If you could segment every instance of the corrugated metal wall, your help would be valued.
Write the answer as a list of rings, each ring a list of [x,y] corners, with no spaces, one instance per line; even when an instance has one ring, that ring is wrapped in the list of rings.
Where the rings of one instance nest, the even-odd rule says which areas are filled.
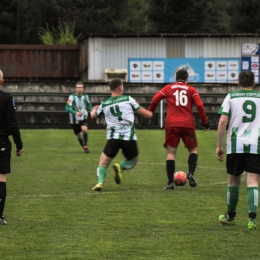
[[[80,46],[57,46],[35,45],[0,45],[0,67],[4,72],[5,78],[36,80],[43,79],[54,80],[65,79],[77,79],[80,77],[85,81],[103,81],[105,69],[128,69],[128,58],[237,58],[241,57],[241,45],[244,43],[260,43],[260,37],[186,37],[117,37],[113,38],[91,37]]]
[[[186,58],[204,58],[204,52],[203,54],[204,48],[204,38],[185,38],[185,55],[181,58],[185,57]]]
[[[185,56],[185,38],[176,38],[174,39],[170,38],[166,38],[166,58],[181,58]]]
[[[89,71],[88,75],[90,80],[104,80],[104,75],[105,69],[127,69],[128,65],[128,58],[148,58],[152,57],[157,58],[166,57],[166,38],[100,38],[89,38]]]
[[[89,38],[89,63],[88,80],[104,80],[104,73],[105,69],[127,69],[128,62],[128,58],[237,58],[241,57],[241,45],[244,43],[260,43],[260,37],[197,37],[162,37],[152,38],[148,37],[122,38],[94,38]]]
[[[89,56],[88,79],[89,80],[104,80],[103,73],[101,62],[101,58],[102,54],[105,55],[102,52],[102,42],[101,38],[97,37],[98,38],[90,38],[88,42],[88,47],[89,53],[88,58]]]
[[[204,48],[203,57],[206,58],[240,58],[241,56],[241,47],[243,43],[257,43],[257,45],[260,41],[260,37],[231,37],[229,38],[204,38],[204,43],[203,50]],[[191,52],[192,50],[192,46],[190,46]]]

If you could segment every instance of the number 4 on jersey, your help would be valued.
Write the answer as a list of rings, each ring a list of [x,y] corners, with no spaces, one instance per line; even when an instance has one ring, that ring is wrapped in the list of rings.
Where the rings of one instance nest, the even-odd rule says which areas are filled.
[[[118,117],[118,121],[122,121],[123,120],[122,117],[122,111],[121,113],[120,109],[118,105],[113,106],[115,107],[110,107],[110,111],[113,116]]]

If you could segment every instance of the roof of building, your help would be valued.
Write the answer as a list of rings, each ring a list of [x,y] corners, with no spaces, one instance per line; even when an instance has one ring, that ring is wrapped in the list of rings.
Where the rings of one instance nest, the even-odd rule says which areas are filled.
[[[260,33],[240,33],[220,34],[200,33],[159,33],[155,34],[114,34],[100,35],[96,35],[92,34],[87,36],[87,38],[93,37],[110,38],[121,38],[150,37],[165,37],[188,38],[196,38],[215,37],[219,38],[224,37],[226,38],[231,37],[260,37]]]

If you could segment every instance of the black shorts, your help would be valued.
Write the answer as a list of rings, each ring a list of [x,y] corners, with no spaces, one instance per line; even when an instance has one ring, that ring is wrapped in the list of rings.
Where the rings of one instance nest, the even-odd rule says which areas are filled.
[[[8,137],[0,136],[0,173],[2,174],[6,174],[11,172],[10,168],[11,154],[12,146],[10,141]]]
[[[75,135],[79,134],[81,131],[82,133],[81,126],[88,126],[86,118],[85,120],[79,121],[79,124],[71,124],[72,127]]]
[[[258,154],[253,154],[237,153],[235,154],[227,154],[226,159],[226,163],[227,173],[237,176],[241,175],[244,171],[254,173],[260,174],[260,155]]]
[[[116,139],[109,139],[107,142],[105,147],[103,151],[106,156],[110,158],[114,158],[117,154],[120,148],[121,150],[122,148],[122,152],[126,159],[130,160],[138,156],[138,149],[137,142],[134,140],[129,141]]]

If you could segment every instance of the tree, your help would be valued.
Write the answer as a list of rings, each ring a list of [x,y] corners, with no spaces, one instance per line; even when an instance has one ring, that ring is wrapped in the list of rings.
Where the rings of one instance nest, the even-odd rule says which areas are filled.
[[[54,8],[52,1],[44,0],[38,1],[40,0],[19,0],[22,1],[22,12],[20,20],[21,20],[21,43],[28,44],[39,44],[40,40],[38,35],[39,27],[45,27],[46,23],[50,25],[50,27],[57,27],[59,23],[58,19],[59,15]]]
[[[42,43],[46,45],[76,45],[78,42],[79,37],[80,39],[80,35],[76,36],[74,34],[75,23],[71,26],[66,23],[67,22],[62,23],[60,22],[58,27],[57,29],[53,28],[50,31],[48,24],[46,25],[47,29],[40,27],[39,32],[39,36]]]
[[[72,6],[70,0],[52,0],[55,11],[59,14],[59,21],[65,22],[68,24],[75,22],[76,25],[75,30],[76,34],[83,33],[83,38],[93,34],[100,35],[111,34],[118,33],[115,23],[119,18],[122,11],[127,0],[90,0],[86,1],[82,0],[74,0]],[[70,8],[64,8],[65,6]]]
[[[212,34],[251,33],[259,33],[260,29],[260,10],[258,7],[258,0],[245,1],[243,0],[180,0],[87,0],[1,0],[0,5],[0,44],[16,43],[23,44],[41,44],[38,34],[39,28],[43,28],[48,24],[49,28],[53,28],[57,29],[59,25],[65,23],[70,27],[75,25],[74,30],[75,35],[82,35],[79,42],[91,35],[133,34],[184,33],[208,33]]]
[[[16,1],[12,0],[1,0],[0,5],[0,43],[15,43],[16,41],[16,33],[15,35],[16,27]]]
[[[221,0],[212,0],[208,2],[208,3],[206,16],[204,21],[201,22],[203,22],[203,26],[202,30],[204,33],[219,34],[226,34],[231,33],[231,26],[230,21],[231,23],[231,18],[229,13],[230,5],[231,1]]]
[[[260,31],[260,16],[259,1],[257,0],[246,1],[240,0],[236,0],[238,1],[233,1],[229,11],[230,15],[232,18],[232,30],[238,33],[259,33]]]
[[[194,1],[196,0],[181,0],[183,1],[175,0],[149,0],[149,5],[147,11],[149,27],[149,32],[166,33],[201,33],[205,28],[204,24],[207,18],[207,12],[209,8],[209,0]]]
[[[116,20],[114,20],[114,23],[116,31],[120,34],[133,34],[146,33],[148,28],[147,27],[147,17],[146,13],[147,7],[147,2],[143,0],[127,0],[125,4],[123,9],[119,13]]]
[[[230,10],[236,5],[236,0],[227,1],[225,0],[203,0],[199,1],[191,0],[149,0],[149,5],[147,10],[149,31],[155,33],[209,33],[214,34],[233,33],[231,23],[234,20],[230,16]],[[232,2],[233,4],[231,9]]]

